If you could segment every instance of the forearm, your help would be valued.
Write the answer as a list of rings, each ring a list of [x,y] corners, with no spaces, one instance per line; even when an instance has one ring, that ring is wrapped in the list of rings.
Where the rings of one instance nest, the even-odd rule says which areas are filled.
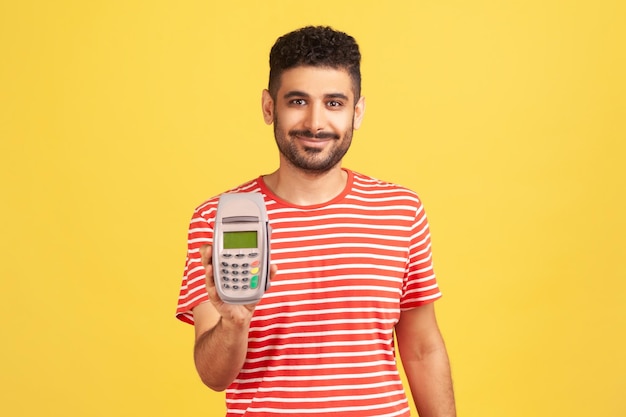
[[[422,357],[410,360],[403,364],[413,398],[420,417],[455,417],[456,413],[454,396],[449,361],[445,346],[440,347],[427,353]]]
[[[246,357],[247,349],[249,324],[238,324],[221,319],[214,327],[200,335],[196,341],[194,349],[194,359],[196,368],[203,383],[215,391],[222,391],[227,388],[238,375]]]

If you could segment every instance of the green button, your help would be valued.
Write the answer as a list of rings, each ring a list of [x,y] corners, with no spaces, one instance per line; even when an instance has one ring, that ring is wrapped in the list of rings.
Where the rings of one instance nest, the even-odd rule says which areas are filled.
[[[256,289],[258,287],[258,283],[259,277],[257,276],[253,276],[252,278],[251,276],[250,288],[252,289]]]

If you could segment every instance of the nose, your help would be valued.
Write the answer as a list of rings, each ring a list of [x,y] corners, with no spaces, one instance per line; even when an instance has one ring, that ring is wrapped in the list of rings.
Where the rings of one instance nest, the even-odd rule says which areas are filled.
[[[323,105],[319,103],[309,105],[307,112],[304,123],[306,128],[313,132],[313,133],[318,132],[324,129],[326,121],[325,122],[324,110]]]

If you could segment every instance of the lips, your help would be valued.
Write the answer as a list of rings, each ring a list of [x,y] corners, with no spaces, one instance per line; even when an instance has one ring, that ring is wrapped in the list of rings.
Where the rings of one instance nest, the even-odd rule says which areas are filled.
[[[324,147],[327,143],[331,141],[333,139],[318,139],[306,137],[296,136],[295,138],[305,146],[311,148],[320,148]]]
[[[340,136],[333,132],[326,132],[322,131],[315,134],[308,130],[293,130],[289,132],[289,136],[296,137],[303,140],[312,139],[324,140],[329,139],[334,139],[339,140]]]

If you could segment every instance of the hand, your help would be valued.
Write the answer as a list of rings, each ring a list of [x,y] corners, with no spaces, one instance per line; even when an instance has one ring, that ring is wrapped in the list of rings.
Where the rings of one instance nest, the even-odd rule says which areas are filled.
[[[204,245],[199,249],[203,265],[205,269],[205,279],[207,292],[211,303],[226,322],[240,325],[249,323],[258,302],[250,304],[242,305],[228,304],[220,299],[215,285],[213,272],[212,257],[212,246],[208,245]],[[277,265],[270,265],[270,282],[277,272]]]

